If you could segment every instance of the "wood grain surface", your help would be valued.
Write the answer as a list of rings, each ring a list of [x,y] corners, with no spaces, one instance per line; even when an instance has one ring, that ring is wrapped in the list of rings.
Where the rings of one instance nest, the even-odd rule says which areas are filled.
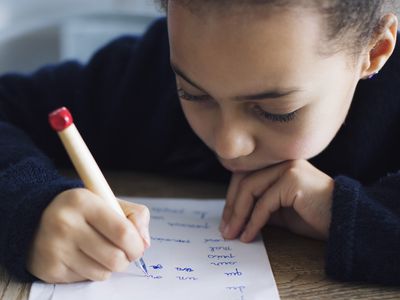
[[[295,235],[281,229],[271,227],[262,232],[281,298],[283,299],[400,299],[400,288],[354,283],[343,283],[334,281],[327,278],[324,273],[324,243]],[[213,183],[202,182],[155,176],[154,175],[123,172],[109,172],[105,175],[116,195],[127,196],[175,197],[210,198],[223,198],[226,191],[226,186]],[[18,283],[10,279],[6,272],[0,269],[0,300],[23,300],[28,299],[30,285]]]

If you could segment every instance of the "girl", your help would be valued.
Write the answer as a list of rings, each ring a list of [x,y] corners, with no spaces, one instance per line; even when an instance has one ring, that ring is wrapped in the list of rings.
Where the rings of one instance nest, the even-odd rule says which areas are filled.
[[[400,101],[396,98],[400,93],[400,53],[396,50],[397,16],[386,11],[388,0],[323,0],[319,1],[249,0],[163,0],[168,18],[155,23],[142,38],[121,38],[99,51],[86,67],[73,62],[43,69],[29,76],[9,75],[0,79],[0,188],[2,197],[0,228],[1,263],[19,280],[41,279],[48,282],[67,282],[105,279],[114,271],[122,270],[149,246],[148,211],[144,207],[122,203],[128,219],[122,220],[107,210],[96,196],[81,188],[81,183],[67,180],[57,174],[49,158],[58,166],[66,166],[68,160],[61,146],[47,124],[47,113],[60,106],[68,106],[76,118],[77,125],[103,168],[126,168],[219,180],[231,178],[220,228],[223,237],[248,242],[269,222],[310,237],[327,240],[326,272],[334,278],[400,285],[400,155]]]

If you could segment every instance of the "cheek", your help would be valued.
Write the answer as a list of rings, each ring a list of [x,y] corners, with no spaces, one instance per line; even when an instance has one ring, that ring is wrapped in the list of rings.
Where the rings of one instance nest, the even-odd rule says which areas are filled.
[[[331,110],[326,110],[330,113],[320,113],[309,116],[308,122],[303,122],[303,125],[298,126],[296,130],[286,138],[281,146],[282,155],[283,155],[288,159],[309,159],[319,154],[331,143],[341,126],[347,113],[347,105],[346,108],[337,108],[332,107]]]

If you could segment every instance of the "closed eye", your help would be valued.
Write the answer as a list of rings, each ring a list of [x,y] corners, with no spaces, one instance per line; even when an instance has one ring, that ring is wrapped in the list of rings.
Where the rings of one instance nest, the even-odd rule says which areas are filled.
[[[189,101],[194,101],[192,102],[199,101],[203,101],[210,100],[213,98],[208,95],[193,95],[188,93],[181,88],[178,88],[178,96],[182,99]]]

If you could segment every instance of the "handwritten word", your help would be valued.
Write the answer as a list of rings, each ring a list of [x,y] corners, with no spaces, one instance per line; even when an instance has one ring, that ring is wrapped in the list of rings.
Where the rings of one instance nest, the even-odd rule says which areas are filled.
[[[178,214],[182,214],[184,213],[184,209],[172,209],[167,207],[161,208],[163,207],[153,207],[151,210],[155,212],[162,213],[169,213]]]
[[[226,287],[227,290],[241,291],[239,292],[243,294],[243,293],[246,287],[247,286],[229,286],[231,287]]]
[[[209,227],[208,223],[202,224],[190,224],[174,222],[175,223],[169,222],[168,221],[168,225],[172,226],[173,227],[182,227],[189,228],[204,229],[208,229]]]
[[[150,265],[149,267],[153,268],[154,269],[161,269],[164,267],[160,264],[156,264],[158,265]]]
[[[231,247],[227,246],[213,246],[209,247],[209,248],[211,252],[220,251],[230,251],[232,250]]]
[[[176,267],[177,272],[178,271],[188,272],[192,272],[195,271],[191,268],[187,267],[183,268],[179,267]]]
[[[163,216],[150,215],[152,216],[149,218],[156,220],[163,220],[166,218]]]
[[[240,272],[236,267],[235,270],[235,271],[231,272],[227,272],[223,273],[230,277],[233,276],[240,276],[244,273]]]
[[[190,240],[177,239],[169,238],[155,237],[151,237],[151,240],[163,242],[167,242],[184,243],[191,243]]]
[[[196,277],[190,277],[180,276],[176,276],[177,279],[187,281],[194,281],[199,279]]]
[[[226,262],[212,262],[209,264],[217,266],[229,265],[233,265],[237,264],[237,261],[228,261]]]
[[[194,211],[193,213],[197,215],[200,215],[200,218],[203,219],[204,219],[207,213],[208,212],[200,211]]]
[[[204,243],[215,242],[225,242],[225,240],[223,239],[216,239],[206,238],[205,240],[204,238]]]
[[[208,258],[213,259],[218,259],[216,260],[225,259],[235,258],[235,256],[231,253],[227,255],[222,255],[210,254],[209,253]]]
[[[146,278],[153,279],[162,279],[163,277],[159,275],[146,275]]]

